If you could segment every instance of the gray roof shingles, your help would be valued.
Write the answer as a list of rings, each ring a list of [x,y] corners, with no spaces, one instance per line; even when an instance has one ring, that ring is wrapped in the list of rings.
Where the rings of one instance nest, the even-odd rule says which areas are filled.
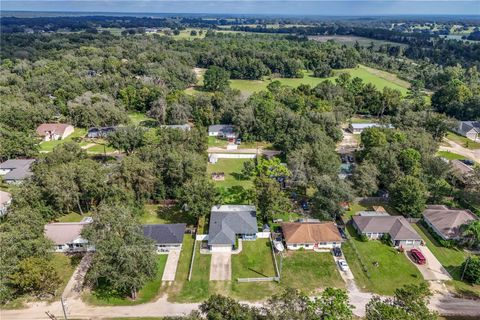
[[[185,232],[186,224],[184,223],[179,223],[177,224],[155,224],[143,225],[143,232],[145,236],[155,241],[156,244],[181,244],[183,241],[183,237]]]
[[[387,233],[391,235],[392,240],[423,240],[420,236],[410,225],[406,219],[402,216],[354,216],[353,219],[355,223],[362,233]]]
[[[209,225],[209,238],[208,245],[217,244],[233,245],[237,234],[255,234],[258,230],[256,215],[256,210],[254,206],[240,205],[231,205],[227,206],[216,206],[212,208]]]
[[[35,162],[35,159],[10,159],[0,164],[0,169],[10,169],[11,171],[5,174],[4,177],[5,180],[11,180],[18,181],[23,180],[33,175],[30,169],[31,165]]]

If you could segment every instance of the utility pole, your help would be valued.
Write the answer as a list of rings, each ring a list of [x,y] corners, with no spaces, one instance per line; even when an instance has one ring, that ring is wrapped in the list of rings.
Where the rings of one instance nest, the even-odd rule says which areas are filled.
[[[66,310],[66,303],[62,295],[61,297],[61,301],[63,313],[64,315],[64,319],[67,320],[68,320]]]

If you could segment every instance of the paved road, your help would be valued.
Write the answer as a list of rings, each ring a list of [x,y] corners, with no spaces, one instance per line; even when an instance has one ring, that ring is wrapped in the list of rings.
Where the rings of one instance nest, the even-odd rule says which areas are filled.
[[[463,156],[467,158],[469,158],[477,162],[478,163],[480,163],[480,149],[477,149],[473,150],[465,148],[459,144],[451,140],[445,138],[445,140],[450,146],[441,146],[440,145],[439,150],[443,151],[447,151],[462,155]]]
[[[174,281],[175,279],[176,272],[179,259],[180,255],[180,250],[171,250],[168,254],[168,256],[165,267],[164,272],[162,277],[162,281]]]
[[[210,280],[228,281],[231,280],[231,253],[212,253],[211,255],[210,278]]]

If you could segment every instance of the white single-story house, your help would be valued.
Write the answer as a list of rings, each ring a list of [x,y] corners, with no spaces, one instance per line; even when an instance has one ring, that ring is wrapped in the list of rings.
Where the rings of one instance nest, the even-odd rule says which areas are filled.
[[[208,132],[209,136],[215,137],[219,137],[223,138],[232,139],[237,137],[237,133],[236,133],[233,125],[224,124],[221,124],[217,125],[212,125],[208,127]]]
[[[431,227],[443,240],[457,240],[461,239],[462,235],[461,227],[471,222],[480,219],[469,210],[457,209],[450,209],[443,205],[429,205],[423,213],[423,219],[427,225]]]
[[[256,240],[258,229],[256,214],[256,209],[254,206],[246,205],[219,205],[212,207],[209,224],[208,245],[211,252],[231,252],[234,248],[237,236],[243,240]]]
[[[455,131],[459,134],[473,141],[480,141],[480,121],[460,121],[458,126]]]
[[[43,141],[60,140],[66,138],[74,132],[74,128],[71,124],[55,123],[43,123],[37,127],[36,131],[37,135],[43,138]]]
[[[336,247],[341,247],[342,238],[336,225],[332,222],[295,222],[291,223],[282,223],[281,226],[287,249],[292,250],[304,249],[309,250],[317,250],[321,251],[325,250],[329,250]]]
[[[7,214],[7,211],[8,207],[11,203],[12,198],[10,193],[0,190],[0,217],[2,217]]]
[[[167,253],[173,250],[181,250],[186,227],[186,223],[180,223],[176,224],[153,224],[143,225],[143,230],[144,236],[153,240],[158,253]]]
[[[184,131],[190,131],[191,129],[191,125],[187,123],[188,124],[174,125],[163,125],[159,126],[162,128],[169,129],[176,129]]]
[[[418,246],[422,244],[423,240],[403,216],[398,216],[380,215],[366,215],[362,216],[358,215],[354,216],[352,224],[359,234],[366,236],[369,239],[381,239],[385,234],[389,235],[392,242],[395,247],[403,246],[404,247]]]
[[[91,217],[86,217],[81,222],[65,223],[50,223],[44,226],[44,235],[54,243],[54,251],[57,252],[69,253],[80,252],[94,251],[96,247],[88,244],[88,240],[82,238],[81,233],[84,227],[93,221]]]
[[[17,184],[22,182],[34,174],[32,172],[30,169],[31,165],[35,162],[35,159],[10,159],[0,164],[0,176],[3,176],[3,180],[7,183],[12,184]]]
[[[352,123],[351,125],[350,123],[349,130],[354,134],[361,134],[365,129],[374,128],[387,128],[391,129],[394,128],[391,124],[386,125],[378,123]]]

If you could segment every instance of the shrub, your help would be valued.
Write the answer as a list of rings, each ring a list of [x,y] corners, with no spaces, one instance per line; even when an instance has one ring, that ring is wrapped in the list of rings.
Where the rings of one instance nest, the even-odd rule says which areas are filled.
[[[361,234],[360,236],[360,240],[363,242],[365,242],[369,241],[369,239],[365,234]]]
[[[472,256],[465,260],[466,261],[462,264],[462,268],[464,271],[464,279],[470,283],[475,284],[480,284],[480,257],[476,256]]]

